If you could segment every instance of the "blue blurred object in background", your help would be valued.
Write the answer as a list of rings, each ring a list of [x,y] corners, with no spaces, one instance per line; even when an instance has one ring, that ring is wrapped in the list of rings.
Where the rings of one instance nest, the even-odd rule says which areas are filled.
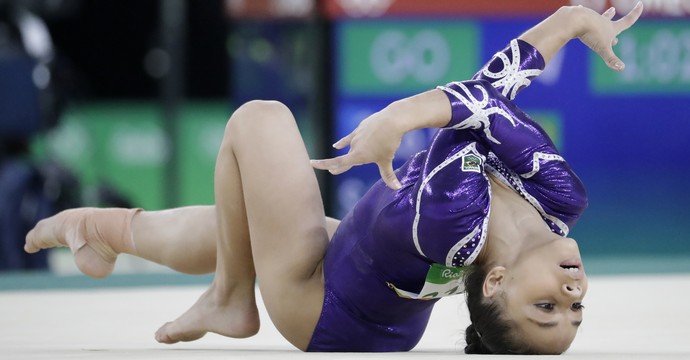
[[[28,232],[40,219],[52,215],[54,211],[54,202],[44,191],[44,180],[40,173],[29,162],[19,159],[9,159],[1,163],[0,170],[0,271],[13,270],[33,270],[47,268],[47,252],[43,251],[33,255],[26,254],[23,250],[24,238]]]
[[[52,215],[59,209],[60,201],[70,191],[63,191],[60,180],[68,178],[62,170],[55,172],[39,166],[30,158],[30,142],[44,130],[56,125],[61,107],[61,95],[56,94],[51,69],[54,58],[52,39],[45,22],[18,2],[1,2],[0,10],[0,270],[22,270],[47,268],[47,254],[28,255],[22,250],[26,234],[40,219]]]
[[[32,75],[37,65],[37,61],[24,53],[13,49],[1,49],[0,54],[0,99],[0,134],[2,139],[17,138],[28,138],[39,132],[41,118],[39,100],[39,89],[33,81]]]
[[[22,8],[3,3],[0,6],[0,105],[0,270],[17,269],[38,269],[47,267],[46,255],[30,256],[23,251],[24,236],[41,218],[50,215],[52,211],[51,202],[44,192],[42,176],[28,158],[28,141],[41,130],[43,118],[41,100],[42,96],[41,92],[46,89],[49,81],[49,74],[44,62],[48,62],[52,50],[50,38],[42,21]]]

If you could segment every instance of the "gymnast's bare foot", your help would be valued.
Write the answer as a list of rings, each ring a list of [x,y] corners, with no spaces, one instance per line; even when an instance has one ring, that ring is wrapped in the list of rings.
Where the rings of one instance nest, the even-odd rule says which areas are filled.
[[[161,343],[171,344],[181,341],[193,341],[202,337],[208,332],[234,338],[245,338],[255,335],[259,330],[260,322],[255,300],[253,285],[247,294],[239,294],[237,290],[230,296],[220,295],[213,285],[203,294],[191,308],[174,321],[165,324],[155,333],[155,339]]]
[[[29,253],[34,253],[44,249],[56,247],[69,247],[74,255],[76,266],[86,275],[97,278],[105,277],[112,272],[118,254],[124,252],[132,254],[136,253],[131,232],[131,223],[133,216],[141,209],[126,209],[112,208],[106,209],[88,208],[66,210],[54,216],[40,221],[26,236],[25,251]]]

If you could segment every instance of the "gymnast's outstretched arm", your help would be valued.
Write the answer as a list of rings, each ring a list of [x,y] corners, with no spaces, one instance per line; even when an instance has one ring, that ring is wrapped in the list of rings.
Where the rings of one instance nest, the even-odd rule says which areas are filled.
[[[348,170],[353,166],[370,163],[376,163],[384,182],[392,189],[399,189],[401,186],[393,171],[392,160],[404,134],[415,129],[426,128],[441,128],[447,126],[452,116],[452,110],[447,97],[442,90],[435,89],[393,102],[385,108],[363,120],[354,131],[332,145],[337,149],[350,148],[347,154],[335,158],[320,160],[312,160],[312,166],[318,169],[327,170],[333,174],[339,174]],[[602,57],[609,67],[620,72],[625,66],[613,52],[612,47],[617,41],[617,36],[636,22],[643,10],[642,3],[638,4],[631,12],[619,20],[612,21],[616,9],[610,9],[602,14],[598,14],[590,9],[578,6],[574,7],[563,7],[549,17],[521,35],[519,39],[532,45],[538,50],[546,64],[571,39],[578,38]]]

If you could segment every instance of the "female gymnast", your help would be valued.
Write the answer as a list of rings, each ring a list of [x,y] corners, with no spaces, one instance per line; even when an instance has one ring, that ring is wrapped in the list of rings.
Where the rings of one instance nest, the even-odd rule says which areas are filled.
[[[119,253],[131,254],[189,274],[216,272],[211,286],[190,309],[174,321],[165,324],[154,334],[157,341],[167,343],[196,340],[209,331],[234,338],[250,337],[260,329],[254,289],[257,282],[271,320],[286,339],[302,351],[408,351],[418,343],[426,327],[433,306],[441,297],[465,291],[472,324],[466,328],[466,353],[521,353],[560,354],[569,347],[582,320],[582,301],[588,286],[577,244],[566,235],[587,205],[584,187],[541,128],[511,101],[566,43],[576,37],[600,55],[612,70],[621,71],[625,67],[612,51],[617,35],[635,23],[643,10],[640,3],[630,13],[615,22],[613,8],[600,15],[585,7],[564,7],[517,38],[469,81],[456,82],[395,102],[361,122],[353,132],[333,145],[338,149],[350,146],[348,154],[331,159],[310,161],[292,115],[284,105],[271,101],[253,101],[239,107],[229,119],[215,168],[215,205],[188,207],[149,212],[138,209],[72,209],[40,222],[27,236],[25,250],[31,253],[50,247],[69,246],[81,271],[95,278],[109,275]],[[376,162],[382,177],[342,221],[326,218],[313,167],[340,174],[354,165]],[[392,159],[404,133],[421,127],[441,127],[429,147],[411,158],[395,172],[392,167]]]

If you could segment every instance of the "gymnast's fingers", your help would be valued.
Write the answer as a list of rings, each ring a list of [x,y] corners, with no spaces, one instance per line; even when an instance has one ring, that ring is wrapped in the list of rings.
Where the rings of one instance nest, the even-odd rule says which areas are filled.
[[[357,164],[353,163],[352,157],[350,153],[344,155],[333,158],[327,159],[311,160],[310,163],[313,168],[321,170],[327,170],[332,174],[337,175],[349,170],[352,166]]]
[[[616,12],[615,7],[611,7],[608,9],[603,13],[602,12],[602,16],[609,20],[610,20],[614,17]]]
[[[611,43],[603,46],[596,50],[599,55],[603,58],[608,67],[616,71],[621,71],[625,68],[625,64],[616,56],[612,48],[614,46],[618,43],[618,38],[614,37],[611,41]],[[614,23],[615,30],[618,34],[629,28],[638,20],[641,15],[643,10],[643,6],[641,2],[638,2],[636,6],[624,17]],[[613,16],[608,9],[603,15],[606,17],[609,15]]]
[[[631,27],[640,17],[643,11],[644,6],[643,6],[642,2],[638,2],[634,8],[625,16],[615,22],[616,29],[619,33]]]
[[[385,184],[390,188],[394,190],[398,190],[402,187],[400,183],[395,174],[391,161],[383,163],[377,163],[381,177]]]
[[[351,141],[354,136],[354,132],[352,132],[339,140],[332,145],[335,149],[342,149],[349,145],[350,145]]]
[[[614,52],[611,43],[610,45],[601,47],[597,52],[605,62],[610,69],[617,71],[621,71],[625,68],[625,64],[620,59]]]
[[[333,175],[338,175],[343,173],[347,171],[353,167],[349,165],[346,166],[343,166],[329,170],[329,172]]]
[[[310,160],[310,163],[313,168],[321,170],[330,170],[335,168],[338,167],[342,160],[343,155],[335,158],[325,159],[314,159]]]

